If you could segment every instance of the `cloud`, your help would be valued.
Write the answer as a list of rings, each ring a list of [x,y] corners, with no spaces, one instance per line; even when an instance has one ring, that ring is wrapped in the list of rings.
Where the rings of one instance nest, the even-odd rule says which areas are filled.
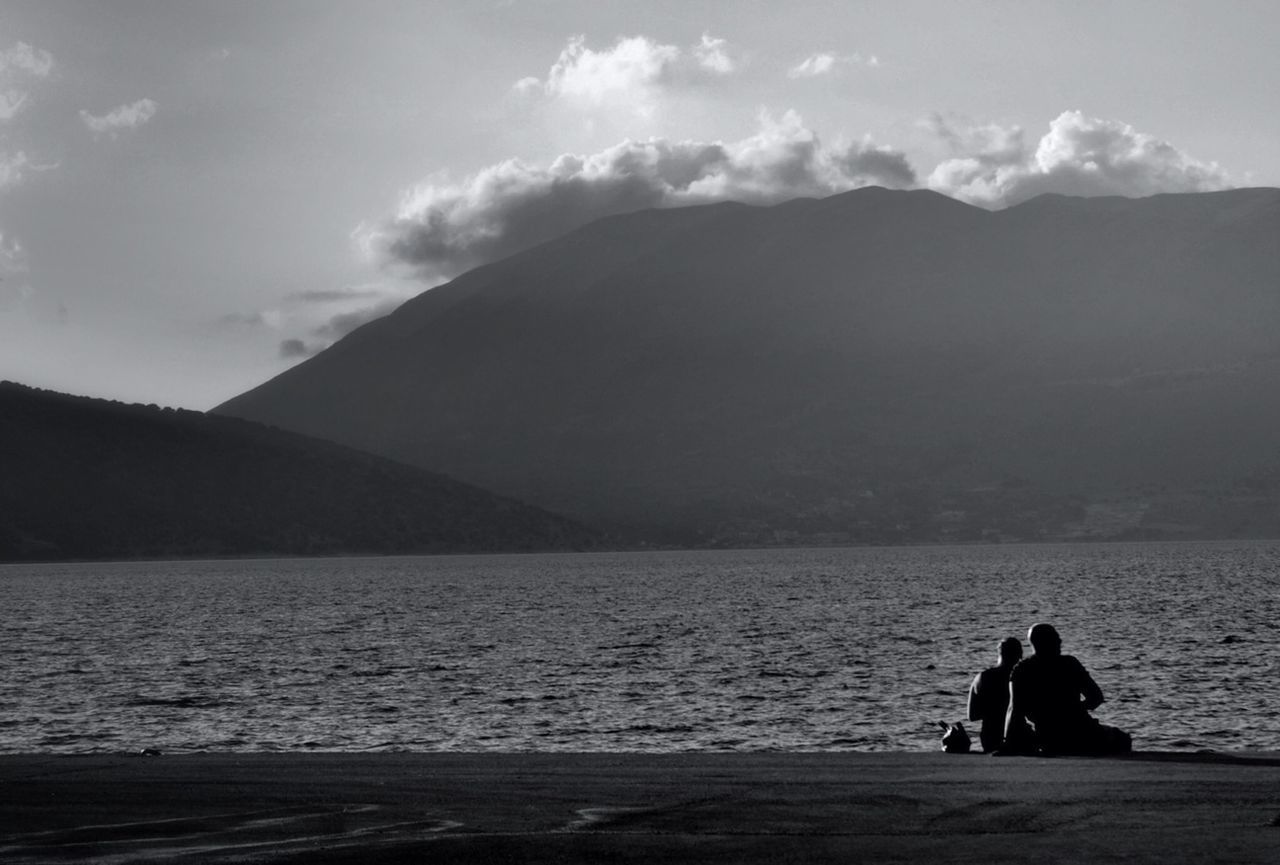
[[[25,251],[21,243],[15,238],[0,231],[0,276],[5,276],[13,274],[24,273],[28,270]]]
[[[8,122],[28,103],[30,95],[22,81],[27,78],[46,78],[54,67],[51,53],[19,41],[13,46],[0,52],[0,122]]]
[[[993,207],[1009,206],[1046,192],[1085,196],[1098,195],[1142,196],[1165,192],[1191,192],[1221,189],[1232,186],[1229,174],[1217,164],[1198,161],[1174,146],[1119,121],[1087,117],[1080,111],[1065,111],[1056,118],[1034,148],[1027,144],[1021,128],[990,125],[957,129],[936,115],[927,123],[957,154],[937,165],[927,180],[929,187],[972,203]]]
[[[29,271],[26,253],[20,241],[12,236],[0,231],[0,309],[8,306],[11,299],[15,299],[19,307],[26,307],[35,294],[35,287],[26,279]]]
[[[0,121],[9,121],[19,112],[29,99],[28,92],[12,88],[0,92]]]
[[[363,324],[386,315],[423,287],[418,282],[387,281],[332,288],[311,289],[287,293],[272,307],[249,312],[232,312],[221,316],[216,323],[226,328],[273,331],[284,337],[279,343],[279,356],[287,358],[305,357],[319,352]]]
[[[11,47],[0,51],[0,123],[7,124],[28,104],[31,95],[25,88],[25,79],[49,77],[54,65],[52,54],[23,42],[19,42]],[[4,286],[6,294],[15,292],[24,304],[36,291],[26,278],[30,270],[26,253],[22,245],[15,237],[0,230],[0,278],[8,278],[9,285]],[[0,192],[21,182],[27,173],[45,171],[57,166],[32,162],[25,151],[8,149],[8,130],[0,126]]]
[[[676,46],[658,44],[643,36],[620,39],[611,49],[596,51],[586,47],[584,36],[572,38],[553,65],[543,86],[549,95],[581,99],[597,105],[615,94],[624,97],[646,91],[662,83],[680,57],[680,51]]]
[[[280,356],[284,358],[306,357],[319,353],[346,335],[367,323],[388,315],[403,303],[404,297],[396,297],[383,300],[374,305],[333,315],[326,321],[310,331],[310,338],[305,339],[293,338],[282,340],[279,346]]]
[[[54,64],[52,55],[48,52],[20,41],[13,46],[0,51],[0,123],[8,123],[29,103],[30,94],[25,85],[25,79],[49,77]],[[0,138],[0,190],[19,183],[27,172],[47,170],[56,166],[34,164],[23,150],[11,151],[2,146],[4,141]]]
[[[281,331],[306,331],[319,336],[340,331],[345,317],[354,306],[358,307],[370,300],[376,300],[379,306],[394,306],[421,289],[420,284],[397,281],[383,281],[333,288],[311,289],[291,292],[283,295],[278,302],[270,307],[248,312],[236,311],[221,316],[219,322],[225,325],[263,327]]]
[[[737,68],[726,41],[704,34],[698,44],[685,51],[675,45],[658,43],[644,36],[622,37],[611,47],[600,50],[589,49],[583,36],[572,36],[544,79],[525,77],[516,82],[513,89],[526,95],[541,93],[548,97],[587,107],[618,105],[630,107],[641,113],[652,112],[654,100],[663,89],[675,85],[692,83],[732,73]]]
[[[17,70],[33,76],[43,78],[49,75],[53,66],[53,56],[47,51],[36,48],[24,42],[18,42],[13,46],[0,52],[0,73],[6,72],[10,70]]]
[[[730,74],[736,70],[737,63],[731,55],[727,40],[720,38],[714,38],[704,32],[698,45],[693,47],[692,52],[698,63],[705,70],[720,75]]]
[[[335,341],[367,323],[382,317],[393,311],[403,303],[404,298],[389,298],[371,306],[337,314],[311,332],[313,336]]]
[[[818,53],[807,58],[788,71],[788,78],[816,77],[827,74],[834,69],[836,62],[835,56],[828,53]]]
[[[280,357],[289,359],[303,357],[308,357],[318,353],[327,346],[319,344],[310,344],[301,339],[292,338],[281,341],[279,348]]]
[[[32,168],[30,161],[24,152],[20,151],[11,153],[0,151],[0,191],[11,185],[15,185],[21,181],[26,171]]]
[[[919,124],[948,145],[957,156],[976,159],[987,165],[1001,165],[1022,162],[1028,156],[1024,130],[1019,126],[1003,127],[997,124],[978,125],[970,123],[959,126],[947,120],[941,114],[935,113]]]
[[[838,55],[827,52],[820,52],[809,56],[788,70],[787,75],[791,79],[813,78],[831,74],[835,72],[842,67],[852,65],[862,65],[870,67],[877,67],[881,64],[877,56],[871,55],[864,58],[861,54]]]
[[[736,142],[651,139],[625,141],[592,154],[564,154],[545,165],[507,159],[457,181],[440,174],[406,191],[394,216],[356,229],[352,236],[375,260],[434,284],[554,238],[602,217],[648,208],[671,207],[728,200],[765,205],[801,196],[825,196],[867,185],[912,189],[919,180],[902,151],[867,140],[827,144],[792,111],[777,118],[762,113],[757,133]],[[935,115],[924,123],[953,152],[928,175],[929,187],[989,207],[1006,206],[1047,191],[1081,195],[1145,195],[1161,192],[1217,189],[1231,184],[1228,175],[1216,164],[1199,162],[1170,145],[1120,122],[1089,118],[1077,111],[1061,113],[1037,142],[1019,127],[958,122]],[[313,337],[339,337],[343,323],[335,319],[330,330],[315,329]]]
[[[424,280],[439,281],[550,239],[604,216],[641,209],[731,200],[766,204],[800,196],[821,196],[873,184],[902,188],[915,185],[915,173],[902,152],[866,141],[828,146],[791,111],[778,120],[762,115],[759,133],[736,143],[676,141],[659,138],[624,142],[591,155],[564,154],[545,167],[509,159],[455,183],[439,178],[413,188],[405,195],[398,213],[383,223],[362,228],[358,241],[386,263],[409,265]]]
[[[120,106],[101,116],[94,115],[83,109],[79,112],[80,118],[95,137],[106,136],[113,138],[126,131],[136,129],[151,120],[158,110],[158,104],[153,100],[145,98],[129,104]]]
[[[41,163],[33,162],[24,151],[9,152],[0,148],[0,191],[8,186],[15,185],[23,180],[27,173],[31,172],[38,173],[53,170],[59,167],[60,163]]]

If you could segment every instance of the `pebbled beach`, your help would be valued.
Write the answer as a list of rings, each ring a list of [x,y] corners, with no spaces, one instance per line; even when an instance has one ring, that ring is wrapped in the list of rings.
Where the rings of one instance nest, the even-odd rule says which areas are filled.
[[[1280,754],[1142,753],[1119,759],[1011,758],[933,753],[778,753],[733,754],[534,754],[379,753],[0,756],[0,862],[253,862],[342,863],[387,862],[771,862],[929,862],[933,863],[1200,862],[1269,863],[1280,861]]]

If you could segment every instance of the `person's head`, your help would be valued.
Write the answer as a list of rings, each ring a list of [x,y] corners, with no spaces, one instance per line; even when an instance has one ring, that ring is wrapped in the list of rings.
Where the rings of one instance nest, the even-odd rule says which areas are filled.
[[[1055,655],[1060,654],[1061,646],[1061,639],[1057,631],[1052,625],[1044,623],[1038,623],[1029,628],[1028,639],[1037,654],[1048,655]]]
[[[1008,637],[1000,642],[998,649],[999,666],[1011,667],[1016,664],[1023,656],[1023,649],[1020,640],[1014,637]]]

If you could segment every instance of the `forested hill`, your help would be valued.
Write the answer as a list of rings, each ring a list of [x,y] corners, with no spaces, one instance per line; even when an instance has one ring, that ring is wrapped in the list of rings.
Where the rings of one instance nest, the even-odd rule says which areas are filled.
[[[185,411],[75,397],[0,382],[0,560],[366,553],[416,553],[568,549],[592,546],[597,539],[593,532],[571,521],[430,472],[318,440],[245,421]]]

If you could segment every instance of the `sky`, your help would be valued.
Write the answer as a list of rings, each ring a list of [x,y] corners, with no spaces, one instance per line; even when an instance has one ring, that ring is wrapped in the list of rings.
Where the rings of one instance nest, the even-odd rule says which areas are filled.
[[[0,380],[113,399],[205,410],[285,370],[395,305],[458,274],[613,213],[731,199],[762,204],[873,185],[933,189],[988,209],[1005,207],[1041,193],[1143,195],[1280,184],[1279,5],[1273,1],[827,2],[536,0],[252,0],[0,0]]]

